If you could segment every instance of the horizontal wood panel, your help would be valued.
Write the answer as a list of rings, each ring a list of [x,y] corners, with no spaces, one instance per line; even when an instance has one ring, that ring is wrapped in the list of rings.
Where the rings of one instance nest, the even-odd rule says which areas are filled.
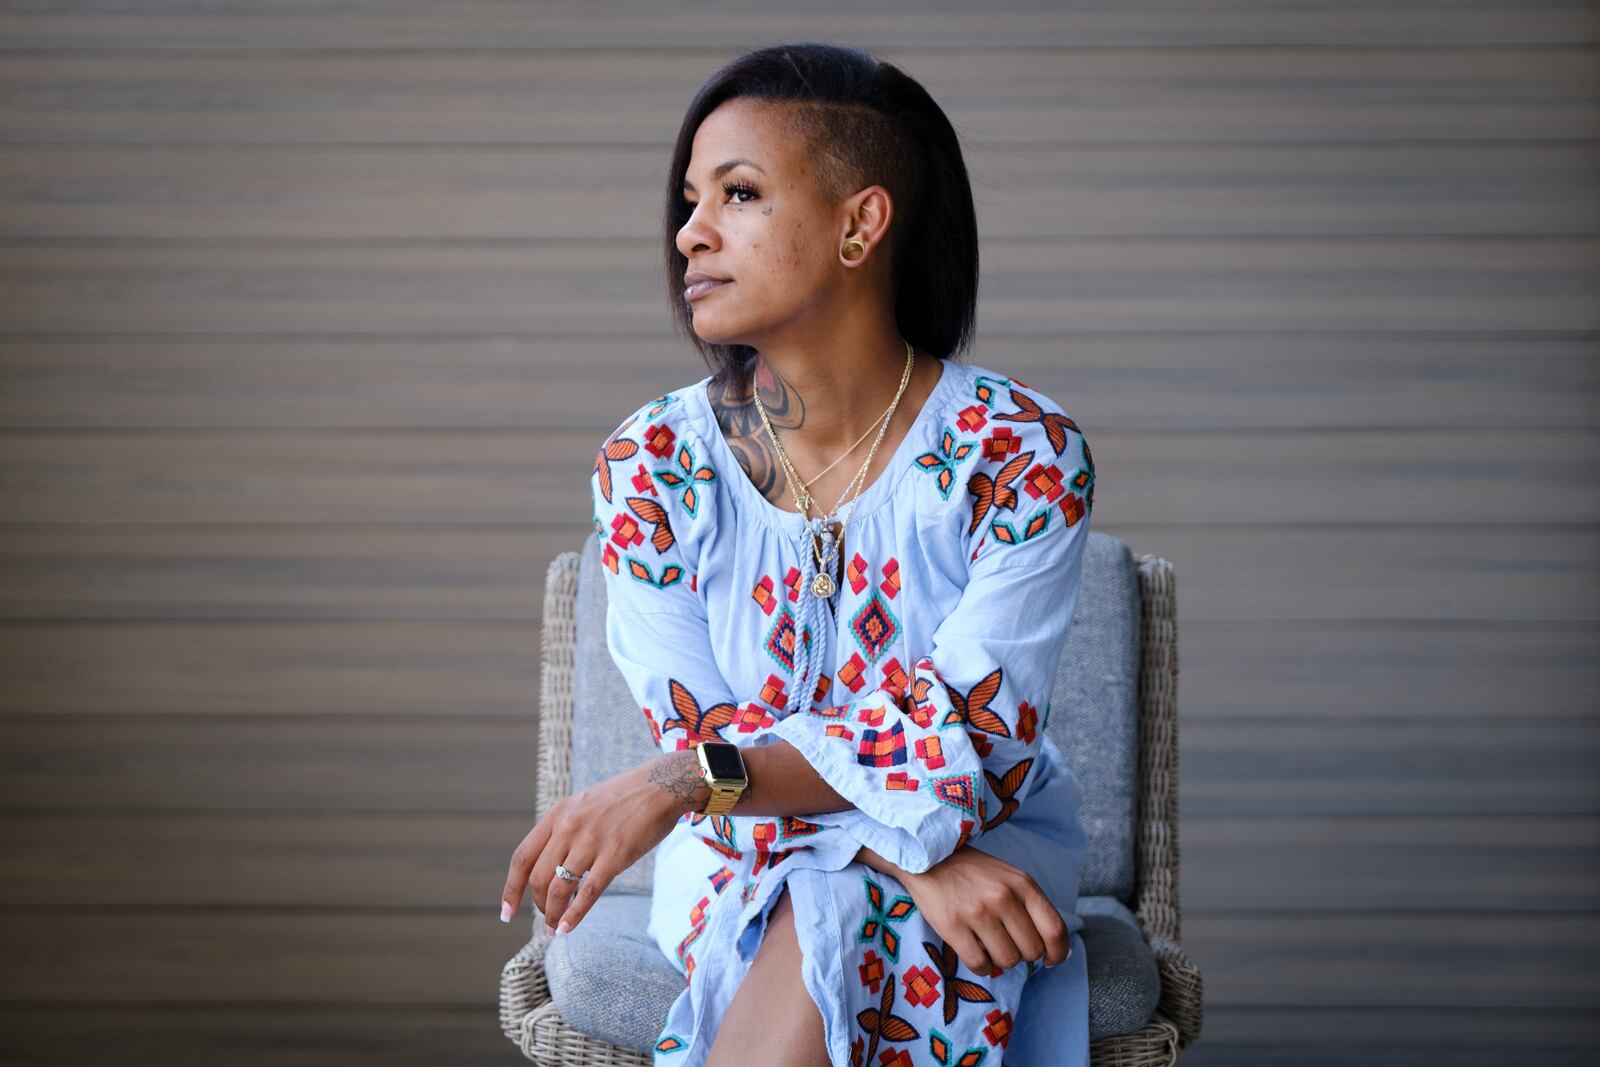
[[[1591,1067],[1600,1038],[1600,1018],[1591,1012],[1557,1008],[1504,1009],[1491,1006],[1420,1008],[1254,1008],[1206,1003],[1201,1039],[1182,1052],[1182,1067],[1353,1067],[1434,1067],[1503,1067],[1507,1064],[1537,1064],[1541,1067]]]
[[[441,244],[264,246],[28,243],[0,244],[0,288],[9,298],[0,314],[0,332],[341,333],[598,331],[649,334],[668,328],[669,298],[654,246],[641,241],[491,245]],[[1578,238],[1077,240],[987,241],[977,316],[979,336],[1072,329],[1089,332],[1196,331],[1482,330],[1544,332],[1600,329],[1600,238]]]
[[[0,973],[0,998],[14,1002],[79,998],[110,1003],[257,1000],[264,1003],[334,1000],[370,1003],[425,1000],[434,1004],[490,1004],[500,965],[526,940],[532,924],[524,918],[503,926],[487,907],[481,915],[414,911],[315,913],[176,911],[57,912],[29,910],[0,913],[0,942],[11,947],[13,966]],[[1587,1009],[1600,969],[1600,921],[1591,916],[1470,914],[1405,916],[1372,915],[1208,918],[1184,924],[1185,946],[1206,975],[1207,1005],[1455,1007]]]
[[[0,627],[0,709],[31,714],[302,715],[352,714],[462,716],[537,716],[543,632],[538,621],[436,621],[342,622],[294,621],[168,622],[137,620],[123,623],[60,625],[20,622]]]
[[[102,622],[14,622],[0,625],[0,711],[28,714],[325,715],[519,716],[536,714],[542,637],[538,621],[365,620],[339,622],[250,620],[168,621],[138,619]],[[1209,622],[1180,633],[1182,722],[1253,717],[1335,721],[1352,717],[1516,719],[1523,716],[1589,718],[1600,675],[1592,626],[1338,622]]]
[[[1590,814],[1600,810],[1600,721],[1522,717],[1516,719],[1296,721],[1241,720],[1189,722],[1181,727],[1181,805],[1184,815],[1429,814]]]
[[[1425,817],[1400,815],[1269,817],[1197,816],[1185,811],[1179,831],[1182,854],[1180,897],[1186,922],[1201,921],[1207,912],[1247,913],[1256,910],[1392,911],[1487,910],[1528,912],[1600,910],[1600,819],[1592,817],[1551,818],[1445,814]],[[1193,775],[1187,766],[1179,772],[1185,789]]]
[[[0,830],[10,846],[0,858],[0,908],[164,907],[377,909],[396,908],[496,911],[512,852],[535,824],[531,803],[523,811],[477,812],[424,811],[295,813],[177,811],[154,813],[111,811],[8,812],[0,816]],[[114,879],[86,874],[115,869]]]
[[[1158,555],[1175,563],[1181,643],[1185,623],[1253,620],[1450,621],[1460,623],[1586,623],[1594,619],[1600,582],[1600,546],[1590,529],[1482,524],[1474,527],[1369,527],[1344,529],[1286,526],[1216,528],[1133,526],[1123,529],[1106,522],[1099,527],[1124,539],[1134,551]],[[1097,510],[1107,494],[1097,495]]]
[[[532,811],[537,726],[531,720],[439,718],[196,719],[192,717],[62,716],[0,716],[0,804],[21,810],[113,808],[285,811],[341,810]],[[1181,735],[1183,816],[1332,815],[1336,814],[1587,815],[1600,809],[1600,784],[1592,770],[1600,761],[1600,723],[1525,717],[1506,721],[1200,721],[1183,724]]]
[[[541,524],[582,518],[593,510],[589,480],[597,451],[612,426],[582,431],[268,433],[240,431],[12,436],[0,440],[0,485],[24,489],[0,495],[0,523],[246,523],[263,526],[309,523]],[[1486,448],[1482,429],[1416,432],[1168,433],[1093,431],[1080,422],[1093,447],[1097,472],[1117,500],[1109,521],[1142,524],[1334,524],[1382,522],[1471,526],[1483,523],[1584,524],[1600,522],[1600,431],[1501,431]],[[737,464],[708,458],[722,478],[745,477]],[[637,461],[650,469],[667,468],[669,460],[645,455]],[[1505,502],[1486,515],[1485,499]],[[638,464],[623,464],[616,473],[630,475]],[[988,423],[970,437],[993,432]]]
[[[0,1000],[14,1002],[74,1000],[99,1003],[225,1002],[310,1003],[329,1001],[376,1004],[398,1002],[479,1006],[491,1027],[501,967],[532,935],[531,912],[505,925],[498,920],[498,897],[503,871],[478,912],[364,908],[333,912],[174,909],[165,911],[110,909],[87,912],[27,909],[0,912],[0,943],[7,946],[9,966],[0,971]]]
[[[0,527],[0,620],[371,619],[536,620],[542,613],[542,584],[549,561],[559,552],[580,550],[592,530],[581,525],[511,527],[269,526],[145,526],[134,524],[54,525]],[[1516,526],[1513,522],[1474,527],[1130,526],[1098,519],[1095,528],[1175,563],[1180,624],[1250,620],[1570,624],[1595,622],[1600,584],[1600,546],[1589,527]]]
[[[8,335],[0,363],[0,429],[83,430],[320,429],[581,431],[601,437],[644,401],[700,380],[710,371],[686,341],[627,335],[390,336],[245,338],[222,335],[119,335]],[[1600,372],[1595,335],[1546,333],[1384,333],[1353,330],[1327,334],[987,333],[959,361],[1015,376],[1068,408],[1097,445],[1107,432],[1132,430],[1164,436],[1185,431],[1338,430],[1357,443],[1356,430],[1600,428]]]
[[[1600,658],[1594,655],[1600,632],[1590,625],[1405,623],[1364,620],[1272,622],[1206,620],[1205,625],[1180,627],[1179,723],[1220,716],[1235,718],[1253,716],[1335,720],[1345,716],[1473,717],[1511,721],[1523,716],[1593,717],[1595,692],[1600,692]],[[1179,571],[1180,616],[1190,591],[1185,574]]]
[[[235,239],[640,239],[662,226],[661,176],[671,151],[665,145],[553,146],[519,148],[332,146],[248,148],[164,146],[160,149],[15,146],[0,151],[0,238]],[[1600,158],[1595,144],[1527,142],[1509,150],[1505,144],[1209,145],[1162,144],[994,145],[966,158],[982,237],[1192,237],[1414,235],[1567,236],[1600,232],[1600,200],[1591,194]]]
[[[352,526],[199,528],[78,525],[0,529],[0,619],[184,619],[372,619],[537,621],[542,615],[543,582],[548,565],[557,553],[580,550],[593,529],[570,523],[564,527],[432,529]]]
[[[663,143],[672,137],[699,85],[734,55],[724,49],[652,49],[610,53],[554,50],[535,55],[487,50],[317,53],[212,51],[183,54],[93,51],[12,53],[0,71],[0,85],[10,106],[0,115],[0,142],[132,144],[479,143]],[[1591,50],[1579,47],[1457,49],[1135,48],[1066,52],[1050,48],[921,50],[897,46],[879,53],[921,82],[968,141],[1275,142],[1592,139],[1600,79]]]
[[[138,812],[57,810],[0,815],[0,836],[11,846],[0,860],[0,907],[16,907],[479,908],[497,895],[512,851],[535,822],[530,812]],[[1456,910],[1546,912],[1594,911],[1600,903],[1600,820],[1590,817],[1431,816],[1235,817],[1186,814],[1179,833],[1183,854],[1179,888],[1186,922],[1203,922],[1209,913],[1385,911],[1419,913]],[[86,876],[88,871],[116,869],[116,879]]]
[[[220,1061],[234,1067],[349,1067],[525,1067],[530,1063],[500,1030],[493,1001],[460,1006],[416,1004],[311,1004],[235,1003],[93,1005],[90,1011],[82,1004],[0,1004],[0,1059],[14,1067],[97,1063],[114,1056],[119,1062],[180,1067],[214,1067]]]
[[[418,0],[386,0],[380,10],[356,6],[308,7],[294,3],[252,3],[249,19],[201,0],[168,0],[149,12],[102,0],[70,0],[0,17],[0,33],[10,48],[145,49],[415,48],[534,49],[749,48],[751,42],[814,39],[819,13],[730,2],[696,3],[693,18],[646,0],[609,3],[603,19],[583,0],[540,0],[536,19],[521,0],[473,0],[469,16]],[[1570,44],[1599,38],[1593,11],[1580,4],[1541,0],[1485,5],[1416,0],[1403,5],[1353,1],[1333,7],[1215,2],[1143,2],[1066,7],[1046,0],[1006,0],[977,11],[959,0],[869,0],[848,7],[849,42],[863,48],[952,47],[967,51],[998,46],[1151,47],[1210,45],[1492,44]]]
[[[1183,945],[1204,974],[1206,1008],[1234,1005],[1331,1008],[1466,1007],[1590,1010],[1600,974],[1600,918],[1595,915],[1468,914],[1382,914],[1198,917],[1183,924]]]
[[[534,719],[365,719],[361,721],[320,718],[291,721],[177,718],[60,719],[0,716],[0,807],[14,810],[128,808],[210,811],[267,811],[380,810],[436,813],[477,811],[533,813],[536,795],[537,725]]]

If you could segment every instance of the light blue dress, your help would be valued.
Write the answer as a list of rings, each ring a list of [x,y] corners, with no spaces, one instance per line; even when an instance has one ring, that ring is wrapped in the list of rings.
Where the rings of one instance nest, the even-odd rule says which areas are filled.
[[[607,573],[609,649],[662,752],[716,738],[747,747],[787,740],[854,809],[794,817],[685,815],[656,852],[649,933],[686,979],[654,1049],[655,1065],[701,1065],[756,952],[779,888],[789,886],[801,952],[803,987],[822,1015],[830,1060],[835,1065],[1087,1067],[1088,989],[1076,889],[1086,840],[1077,814],[1082,790],[1045,729],[1054,679],[1077,598],[1093,497],[1093,460],[1084,437],[1063,409],[1033,387],[971,363],[943,361],[941,378],[882,472],[858,497],[845,534],[843,580],[829,599],[811,592],[817,569],[805,518],[767,501],[745,475],[715,419],[704,379],[651,400],[625,419],[600,448],[591,482],[596,532]],[[912,873],[924,871],[967,843],[1022,867],[1039,883],[1069,925],[1072,952],[1063,964],[972,972],[928,925],[901,883],[853,859],[863,844]]]

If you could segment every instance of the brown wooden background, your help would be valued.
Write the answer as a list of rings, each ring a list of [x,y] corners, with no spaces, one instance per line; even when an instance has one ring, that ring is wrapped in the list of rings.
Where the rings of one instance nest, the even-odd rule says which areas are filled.
[[[494,913],[507,854],[531,822],[543,567],[588,533],[587,472],[598,441],[629,409],[706,371],[670,333],[656,260],[658,198],[671,138],[692,93],[715,67],[748,48],[784,40],[827,39],[876,50],[926,83],[965,137],[985,244],[978,360],[1060,397],[1096,445],[1100,529],[1175,561],[1180,599],[1184,936],[1207,978],[1207,1030],[1186,1064],[1586,1063],[1600,1034],[1600,731],[1596,725],[1600,279],[1600,23],[1593,5],[1548,2],[1253,3],[669,5],[391,0],[381,5],[74,1],[0,9],[0,828],[0,1058],[9,1063],[517,1064],[493,1011],[498,969],[527,933]]]

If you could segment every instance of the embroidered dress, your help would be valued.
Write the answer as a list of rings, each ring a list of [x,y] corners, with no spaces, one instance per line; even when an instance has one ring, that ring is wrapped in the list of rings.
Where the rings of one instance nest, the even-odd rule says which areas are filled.
[[[974,364],[944,361],[939,381],[881,473],[861,491],[845,535],[843,581],[830,599],[813,595],[812,520],[774,505],[749,481],[717,423],[703,379],[640,406],[604,441],[591,479],[595,528],[606,572],[608,647],[663,753],[718,739],[749,747],[787,740],[854,809],[801,816],[686,815],[656,849],[649,933],[686,980],[653,1050],[655,1065],[701,1065],[754,957],[780,888],[791,894],[805,990],[821,1013],[832,1064],[1069,1067],[1088,1064],[1087,973],[1076,900],[1085,839],[1078,817],[1080,787],[1045,728],[1053,683],[1077,597],[1093,497],[1093,457],[1075,422],[1039,390]],[[935,933],[901,883],[854,860],[863,844],[910,872],[924,871],[968,842],[1032,874],[1068,923],[1072,953],[1054,969],[1030,962],[974,974]]]

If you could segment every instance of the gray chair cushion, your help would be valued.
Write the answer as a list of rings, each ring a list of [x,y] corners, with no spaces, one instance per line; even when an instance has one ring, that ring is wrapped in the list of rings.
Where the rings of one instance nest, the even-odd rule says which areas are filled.
[[[1083,896],[1112,896],[1131,906],[1134,902],[1134,848],[1138,790],[1139,694],[1142,616],[1138,566],[1129,545],[1114,536],[1091,530],[1085,553],[1079,598],[1054,685],[1046,733],[1055,741],[1084,791],[1079,813],[1088,841],[1078,891]]]
[[[650,906],[649,895],[607,891],[576,928],[552,942],[544,960],[551,996],[564,1021],[578,1030],[620,1046],[648,1054],[659,1037],[671,1005],[685,987],[685,981],[647,934]],[[1138,1031],[1150,1020],[1160,994],[1156,961],[1131,912],[1114,897],[1079,897],[1078,908],[1085,921],[1082,933],[1089,981],[1090,1039]]]
[[[1153,950],[1141,932],[1135,915],[1114,896],[1080,896],[1076,909],[1084,921],[1083,932],[1089,989],[1089,1019],[1091,1039],[1135,1032],[1148,1023],[1157,1006],[1160,993],[1159,969]]]
[[[648,933],[650,896],[608,891],[592,904],[590,911],[574,929],[552,941],[543,961],[552,998],[563,1019],[575,1029],[619,1046],[648,1053],[659,1038],[672,1003],[686,987],[686,980],[663,954]]]
[[[1134,881],[1134,825],[1138,779],[1138,687],[1141,615],[1137,565],[1128,544],[1110,535],[1092,530],[1086,546],[1080,597],[1056,679],[1045,729],[1062,751],[1084,790],[1080,816],[1088,840],[1080,883],[1080,895],[1109,895],[1132,905]],[[572,770],[574,791],[603,780],[653,757],[657,752],[638,708],[610,657],[605,634],[606,593],[596,537],[589,536],[581,553],[577,588]],[[614,890],[650,895],[654,857],[652,851],[613,881]]]

